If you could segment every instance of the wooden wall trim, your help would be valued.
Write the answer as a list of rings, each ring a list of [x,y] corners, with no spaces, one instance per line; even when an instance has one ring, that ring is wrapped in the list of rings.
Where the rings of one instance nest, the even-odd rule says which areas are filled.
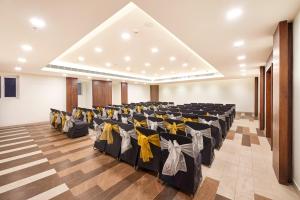
[[[283,21],[278,24],[278,26],[274,35],[273,44],[274,44],[273,51],[273,60],[274,58],[273,67],[273,124],[272,128],[273,132],[273,167],[277,178],[280,184],[289,184],[292,179],[292,109],[292,39],[292,35],[291,33],[292,29],[291,25],[287,21]]]
[[[255,117],[258,117],[258,77],[255,77],[254,82],[255,88],[255,92],[254,99],[255,97],[254,103],[255,101],[254,109],[254,113]]]
[[[124,82],[121,82],[121,104],[128,104],[128,83]]]
[[[259,120],[259,126],[260,130],[264,130],[265,126],[265,68],[266,67],[262,66],[260,68],[260,102]]]
[[[150,85],[150,101],[159,101],[159,85]]]
[[[66,78],[66,111],[71,113],[73,108],[78,106],[78,80],[77,78],[67,77]]]
[[[272,84],[273,80],[272,75],[273,77],[273,67],[271,66],[266,72],[266,121],[266,137],[270,139],[271,150],[272,149],[273,149],[272,129],[273,115],[273,99],[272,101],[273,95],[273,89]]]
[[[111,105],[112,103],[112,82],[110,81],[97,80],[93,80],[92,82],[92,86],[93,106],[104,106]]]

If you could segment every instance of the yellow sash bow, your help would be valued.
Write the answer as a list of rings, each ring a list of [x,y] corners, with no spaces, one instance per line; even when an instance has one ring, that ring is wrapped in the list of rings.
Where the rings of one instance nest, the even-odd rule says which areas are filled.
[[[169,130],[171,134],[176,134],[177,132],[177,130],[185,131],[185,124],[183,123],[176,124],[174,121],[172,124],[167,122],[165,122],[165,126],[167,130]]]
[[[98,113],[102,113],[102,108],[98,106],[96,109],[98,111],[100,112]]]
[[[79,119],[81,116],[82,112],[79,108],[76,112],[75,117],[77,119]]]
[[[182,121],[185,123],[186,122],[198,122],[198,119],[195,119],[182,117]]]
[[[90,111],[88,111],[87,114],[87,122],[90,124],[91,123],[93,119],[93,115],[95,115]]]
[[[56,119],[57,121],[58,113],[54,112],[53,115],[53,117],[51,123],[55,128],[57,128]]]
[[[123,108],[123,110],[124,114],[128,114],[129,113],[129,109],[127,108]]]
[[[136,109],[137,112],[140,113],[141,113],[142,109],[142,106],[137,106]]]
[[[160,147],[159,135],[157,134],[155,134],[148,136],[143,135],[141,132],[137,131],[138,137],[138,145],[141,147],[140,152],[140,158],[142,158],[143,162],[149,162],[151,157],[152,158],[153,158],[153,154],[151,150],[150,143],[158,147]]]
[[[135,119],[134,120],[134,126],[137,127],[148,127],[147,121],[145,120],[139,121]]]
[[[115,132],[119,133],[119,126],[117,124],[113,125],[109,123],[104,123],[103,131],[101,135],[100,136],[99,140],[106,140],[107,142],[107,144],[113,144],[113,141],[112,130],[117,131]]]
[[[167,115],[163,115],[155,114],[155,117],[160,118],[164,120],[168,118],[168,116]]]
[[[108,109],[107,113],[109,118],[111,118],[113,115],[114,110],[112,109]]]
[[[62,128],[63,130],[66,120],[66,116],[64,115],[63,114],[61,118],[62,122]]]

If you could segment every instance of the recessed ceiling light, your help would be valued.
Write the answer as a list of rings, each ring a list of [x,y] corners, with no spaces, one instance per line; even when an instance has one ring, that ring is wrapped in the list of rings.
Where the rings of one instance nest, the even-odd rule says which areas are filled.
[[[40,18],[34,17],[30,19],[30,23],[31,23],[33,28],[36,29],[40,29],[45,27],[46,25],[45,21],[42,19]]]
[[[165,70],[165,68],[164,67],[160,67],[160,70]]]
[[[18,62],[22,63],[26,63],[28,61],[24,58],[20,57],[18,58]]]
[[[31,46],[27,44],[23,44],[22,46],[21,44],[21,49],[24,51],[32,51],[32,47]]]
[[[104,52],[103,51],[103,49],[99,47],[96,47],[94,50],[98,53]]]
[[[147,62],[143,65],[145,65],[147,67],[151,66],[151,64]]]
[[[158,48],[154,47],[152,48],[151,49],[152,54],[153,53],[156,53],[160,50]]]
[[[126,67],[126,70],[129,71],[132,69],[130,67]]]
[[[226,14],[226,19],[228,20],[232,20],[237,18],[242,15],[243,12],[242,11],[240,8],[236,8],[229,10]]]
[[[128,32],[123,32],[121,35],[122,39],[127,40],[128,40],[132,37],[131,36]]]
[[[142,70],[141,73],[144,74],[147,72],[144,70]]]
[[[176,57],[172,56],[168,59],[171,61],[175,61],[176,59]]]
[[[188,63],[184,63],[183,62],[182,67],[187,67],[188,65]]]
[[[18,66],[14,68],[16,71],[21,71],[22,69],[22,67],[18,67]]]
[[[245,76],[246,76],[246,73],[243,73],[240,75]]]
[[[124,59],[127,63],[128,62],[131,60],[131,57],[129,56],[125,56]]]
[[[192,69],[193,71],[197,69],[195,68],[194,66]]]
[[[105,63],[106,67],[111,67],[112,64],[109,62],[107,62]]]
[[[239,56],[237,58],[238,60],[242,60],[246,59],[246,56],[244,55]]]
[[[79,61],[83,62],[85,59],[84,57],[80,56],[78,58]]]
[[[242,40],[238,40],[240,41],[235,41],[233,44],[234,47],[240,47],[244,45],[244,41]]]
[[[246,64],[243,63],[238,66],[242,67],[246,67]]]

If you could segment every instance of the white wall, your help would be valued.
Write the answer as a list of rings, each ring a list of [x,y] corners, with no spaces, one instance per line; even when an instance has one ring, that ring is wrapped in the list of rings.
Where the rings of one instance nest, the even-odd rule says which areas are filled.
[[[0,126],[4,126],[37,122],[45,121],[49,121],[49,116],[50,108],[56,108],[62,110],[66,110],[66,82],[64,77],[51,77],[45,76],[23,75],[19,75],[19,94],[18,98],[4,98],[1,95],[0,102]]]
[[[294,182],[297,186],[299,190],[300,188],[300,133],[300,127],[298,123],[300,118],[300,63],[300,11],[294,21],[293,28],[293,84],[293,176]]]
[[[130,84],[129,82],[128,87],[128,103],[134,103],[141,102],[150,101],[150,87],[149,85],[139,84]]]
[[[159,97],[160,101],[172,101],[176,104],[180,104],[196,102],[207,103],[231,103],[236,104],[237,111],[250,112],[254,112],[254,78],[245,78],[243,79],[237,79],[215,80],[206,80],[196,82],[180,83],[176,83],[164,84],[160,85],[159,92]]]
[[[121,105],[121,83],[117,81],[113,81],[112,84],[112,104],[117,105]]]

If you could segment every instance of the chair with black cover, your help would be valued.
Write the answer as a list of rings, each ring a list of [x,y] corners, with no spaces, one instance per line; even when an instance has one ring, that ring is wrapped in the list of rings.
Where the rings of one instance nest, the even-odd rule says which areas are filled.
[[[207,115],[207,111],[201,110],[202,111],[198,110],[193,110],[193,114],[195,114],[199,116],[201,116],[199,115],[203,116]]]
[[[223,143],[223,139],[222,130],[220,125],[219,120],[217,117],[209,116],[199,116],[199,122],[202,123],[209,125],[211,129],[211,134],[215,141],[215,148],[220,149]]]
[[[185,127],[185,125],[183,121],[181,120],[170,119],[166,119],[164,123],[164,126],[167,132],[171,134],[177,134],[181,135],[186,136]]]
[[[133,118],[133,123],[135,127],[141,127],[139,126],[143,127],[148,128],[147,119],[143,114],[134,114],[132,118]]]
[[[121,144],[120,160],[121,160],[135,167],[138,158],[139,152],[139,148],[137,141],[137,137],[135,129],[133,125],[134,124],[130,124],[118,123],[120,132],[120,135],[122,139]]]
[[[94,118],[94,130],[96,133],[96,137],[94,145],[94,149],[95,148],[101,151],[102,152],[106,151],[105,150],[106,142],[107,144],[106,140],[100,140],[100,135],[101,135],[103,130],[104,124],[105,121],[103,119],[99,118]]]
[[[198,122],[198,115],[194,114],[192,114],[182,113],[182,118],[180,119],[184,122],[191,121],[195,122]]]
[[[222,130],[222,133],[224,136],[223,135],[224,139],[227,135],[228,128],[226,127],[230,125],[227,124],[226,118],[224,112],[216,111],[208,111],[209,116],[217,117],[219,120],[220,125]]]
[[[119,126],[117,122],[112,120],[107,120],[104,122],[103,129],[103,130],[99,138],[100,141],[104,141],[105,145],[105,152],[115,158],[119,158],[120,153],[121,149],[121,143],[122,139],[119,132]]]
[[[143,113],[146,118],[150,116],[153,117],[154,115],[154,111],[152,110],[148,110],[150,109],[146,110],[145,109],[144,113]]]
[[[138,157],[137,166],[139,168],[141,168],[156,172],[158,175],[160,166],[161,158],[161,151],[160,146],[159,135],[157,131],[146,128],[140,127],[136,127],[136,131],[138,138],[138,144],[140,148],[140,152]]]
[[[214,149],[215,143],[214,139],[211,135],[211,129],[209,125],[196,122],[186,122],[186,133],[187,133],[189,137],[191,137],[196,150],[197,149],[201,152],[201,156],[202,164],[209,166],[210,166],[214,159]]]
[[[152,117],[148,117],[147,124],[148,122],[148,128],[154,130],[158,132],[158,133],[165,132],[164,124],[164,120],[162,118]]]
[[[93,129],[94,128],[93,126],[94,124],[93,125],[94,113],[92,110],[92,109],[87,109],[85,110],[86,114],[86,120],[89,125],[89,128]]]
[[[62,129],[64,133],[65,132],[69,138],[76,138],[85,136],[89,134],[89,130],[88,129],[89,127],[88,123],[81,120],[75,119],[73,119],[73,117],[71,113],[62,112],[62,115],[65,117],[64,126]]]
[[[198,186],[201,182],[202,178],[201,163],[201,156],[200,152],[194,152],[191,138],[186,137],[178,135],[171,134],[165,133],[161,133],[160,136],[161,150],[162,148],[161,159],[161,165],[159,173],[159,178],[163,181],[169,185],[174,187],[180,190],[185,193],[192,195],[197,191]]]
[[[209,123],[210,124],[219,130],[220,135],[221,133],[222,138],[225,138],[226,137],[226,133],[224,128],[223,130],[220,121],[221,123],[221,119],[217,118],[219,117],[212,116],[202,115],[197,116],[199,117],[199,121],[202,120],[206,120],[201,122],[205,123]]]
[[[168,111],[167,114],[169,119],[175,119],[180,120],[182,116],[183,115],[179,112],[174,112]]]

